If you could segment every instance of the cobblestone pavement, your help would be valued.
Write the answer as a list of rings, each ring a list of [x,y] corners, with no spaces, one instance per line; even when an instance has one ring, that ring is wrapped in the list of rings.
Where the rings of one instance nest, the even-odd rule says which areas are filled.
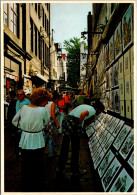
[[[87,170],[87,174],[78,177],[75,181],[72,177],[70,170],[70,160],[71,152],[69,151],[68,161],[67,161],[65,178],[62,181],[62,178],[58,179],[56,176],[56,164],[58,159],[61,146],[61,143],[62,137],[60,136],[57,137],[57,156],[51,160],[48,156],[48,146],[45,150],[44,161],[45,166],[44,170],[45,178],[45,183],[43,192],[95,192],[102,191],[101,186],[97,180],[97,178],[94,170],[93,167],[90,155],[88,145],[88,139],[86,135],[81,138],[80,159],[80,165]],[[5,181],[4,190],[6,192],[21,192],[21,157],[17,157],[19,158],[13,156],[13,148],[11,139],[10,130],[7,128],[5,128],[5,151],[4,149],[5,157],[5,167],[4,176],[5,174],[4,181]]]

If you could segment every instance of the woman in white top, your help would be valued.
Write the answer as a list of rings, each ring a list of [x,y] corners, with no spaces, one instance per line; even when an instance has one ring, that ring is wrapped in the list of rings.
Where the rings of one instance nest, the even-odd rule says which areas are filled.
[[[40,88],[36,88],[32,93],[30,97],[31,104],[23,106],[17,113],[13,119],[12,122],[16,127],[19,123],[19,127],[22,131],[21,138],[19,143],[19,147],[23,150],[21,151],[22,155],[22,191],[29,191],[27,192],[34,191],[41,191],[42,189],[43,175],[43,158],[45,145],[45,141],[43,129],[47,124],[49,120],[48,113],[45,107],[45,106],[48,102],[49,95],[48,94],[46,90],[47,89]]]

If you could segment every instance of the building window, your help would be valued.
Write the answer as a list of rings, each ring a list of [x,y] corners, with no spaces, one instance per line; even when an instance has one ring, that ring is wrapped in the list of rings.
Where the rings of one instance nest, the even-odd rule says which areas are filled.
[[[45,15],[45,32],[46,30],[46,21],[47,23],[46,13]]]
[[[31,50],[33,53],[33,22],[31,18],[30,20],[30,44]]]
[[[11,5],[11,30],[17,37],[18,35],[18,5],[14,3],[12,4]]]
[[[37,3],[35,3],[35,10],[37,13]]]
[[[8,4],[5,3],[4,6],[4,23],[7,27],[8,25]]]

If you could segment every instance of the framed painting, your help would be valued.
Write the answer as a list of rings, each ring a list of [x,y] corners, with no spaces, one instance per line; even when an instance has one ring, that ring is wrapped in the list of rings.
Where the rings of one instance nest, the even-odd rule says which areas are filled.
[[[110,90],[113,86],[113,68],[111,66],[109,69],[109,88]]]
[[[114,157],[114,155],[112,151],[110,149],[105,156],[103,160],[98,168],[98,171],[100,178],[102,177],[106,170],[109,165]]]
[[[123,50],[125,50],[132,42],[132,6],[131,4],[125,13],[122,19],[122,31],[123,37],[122,35],[123,39]]]
[[[134,46],[132,46],[130,50],[131,62],[131,74],[134,73]]]
[[[130,126],[126,125],[124,125],[117,137],[113,144],[114,148],[115,147],[118,151],[121,146],[128,133],[130,132],[131,128]]]
[[[109,45],[107,44],[105,48],[105,67],[108,67],[109,65]]]
[[[135,73],[131,74],[131,100],[134,100],[134,74]]]
[[[119,133],[125,122],[122,120],[120,120],[120,121],[113,132],[113,136],[116,137],[118,133]]]
[[[120,100],[119,93],[119,89],[115,89],[117,90],[114,90],[114,110],[116,113],[120,113]]]
[[[113,101],[114,93],[112,89],[109,93],[110,93],[109,104],[109,110],[113,111],[114,109],[114,102]]]
[[[109,89],[109,85],[110,87],[109,82],[109,71],[106,71],[106,89]]]
[[[134,151],[133,151],[128,161],[128,163],[134,170]]]
[[[119,79],[123,78],[124,72],[124,62],[123,64],[124,60],[124,57],[123,56],[119,59],[118,64],[119,62],[119,70],[118,68],[119,72],[118,77]]]
[[[113,87],[119,86],[118,85],[118,72],[119,68],[118,65],[118,61],[117,63],[113,65]]]
[[[94,164],[94,167],[96,170],[102,160],[104,156],[104,154],[103,149],[102,151],[99,155]]]
[[[131,100],[131,79],[130,75],[127,75],[125,78],[125,100]]]
[[[111,127],[114,125],[116,118],[117,117],[112,117],[110,122],[109,120],[109,122],[107,128],[110,132]]]
[[[124,79],[120,79],[119,82],[119,92],[120,100],[124,100],[124,92],[125,90]]]
[[[112,134],[118,125],[120,121],[121,120],[117,118],[114,122],[114,123],[111,127],[109,131],[111,134]]]
[[[132,119],[130,118],[132,118],[131,107],[131,100],[126,100],[126,118]]]
[[[124,75],[127,76],[125,75],[130,75],[130,50],[128,50],[124,55]]]
[[[112,192],[127,192],[133,183],[133,179],[132,179],[124,168],[123,168],[119,175],[116,179],[111,188],[109,191]]]
[[[105,152],[109,149],[114,140],[114,137],[112,136],[110,136],[106,143],[104,148]]]
[[[114,37],[112,36],[109,41],[109,63],[111,64],[114,60]]]
[[[125,117],[125,101],[123,100],[124,101],[120,101],[120,116]]]
[[[119,58],[119,56],[122,52],[122,37],[121,30],[122,26],[121,22],[120,22],[117,27],[115,31],[114,36],[115,50],[115,60],[118,56]]]
[[[132,128],[132,130],[123,144],[119,152],[124,159],[126,159],[132,148],[134,143],[134,131]]]
[[[89,138],[94,132],[95,131],[93,127],[90,127],[86,128],[86,133]]]
[[[113,179],[118,172],[121,167],[121,165],[119,161],[118,161],[116,157],[114,159],[108,168],[106,172],[101,180],[102,184],[102,185],[103,186],[105,193],[111,184],[113,180]]]
[[[105,110],[107,111],[109,108],[109,92],[106,92],[105,105]]]

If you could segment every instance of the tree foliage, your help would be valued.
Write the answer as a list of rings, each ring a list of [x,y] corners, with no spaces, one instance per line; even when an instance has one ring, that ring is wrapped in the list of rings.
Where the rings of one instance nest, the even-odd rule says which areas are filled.
[[[73,38],[69,39],[71,40],[66,40],[64,41],[64,45],[66,49],[67,53],[67,77],[68,75],[67,79],[69,83],[69,85],[73,87],[77,87],[77,82],[79,82],[80,78],[80,47],[81,43],[79,38],[75,37]]]

